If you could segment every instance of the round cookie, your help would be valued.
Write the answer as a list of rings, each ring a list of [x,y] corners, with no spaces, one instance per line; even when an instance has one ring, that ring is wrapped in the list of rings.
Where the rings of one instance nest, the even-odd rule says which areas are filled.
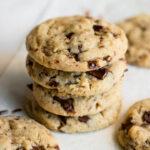
[[[128,111],[126,117],[121,126],[118,132],[118,138],[119,142],[124,149],[127,150],[150,150],[150,99],[145,99],[134,104]]]
[[[30,75],[35,82],[46,88],[53,89],[57,89],[59,92],[66,93],[78,96],[87,96],[94,95],[100,93],[104,93],[104,92],[109,90],[116,82],[118,82],[123,75],[125,70],[126,70],[126,63],[124,59],[122,59],[118,61],[111,65],[103,67],[103,68],[97,70],[91,71],[85,73],[73,72],[65,72],[47,68],[35,62],[32,58],[28,56],[27,58],[27,62],[26,63],[27,69]]]
[[[22,117],[6,116],[8,117],[0,117],[0,149],[3,150],[59,150],[59,147],[57,142],[55,138],[49,131],[49,130],[42,125],[38,123],[33,120]]]
[[[129,45],[126,55],[127,61],[128,63],[143,67],[150,68],[150,43],[149,45],[150,39],[150,15],[144,14],[142,14],[135,17],[131,18],[130,18],[118,24],[124,30],[126,34],[128,39]]]
[[[122,91],[122,81],[121,81],[113,87],[112,88],[111,90],[106,93],[93,96],[83,96],[81,97],[73,95],[62,93],[59,92],[55,90],[50,90],[46,89],[35,83],[34,84],[34,88],[33,93],[36,100],[40,106],[41,107],[49,112],[59,115],[66,116],[81,116],[86,115],[95,114],[114,104],[116,101],[116,99],[121,99],[122,94],[121,89]]]
[[[124,57],[124,53],[126,52],[127,46],[127,40],[124,33],[120,28],[101,19],[96,21],[96,19],[83,16],[72,16],[68,17],[63,17],[51,19],[39,25],[32,30],[27,37],[26,42],[26,46],[30,56],[40,64],[48,68],[49,68],[71,72],[84,72],[97,69],[102,67],[108,64],[116,61],[120,58]]]
[[[25,105],[25,109],[28,115],[43,124],[48,128],[52,130],[57,131],[69,133],[86,132],[97,130],[104,128],[114,123],[117,119],[120,111],[121,103],[121,99],[116,99],[116,101],[112,106],[101,112],[96,113],[98,114],[85,116],[79,117],[66,117],[58,115],[53,114],[46,111],[40,107],[34,99],[32,92],[29,88],[27,91],[27,97]]]

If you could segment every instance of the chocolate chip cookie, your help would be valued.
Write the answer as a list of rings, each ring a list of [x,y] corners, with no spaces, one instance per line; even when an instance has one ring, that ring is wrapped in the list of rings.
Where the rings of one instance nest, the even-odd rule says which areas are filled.
[[[36,100],[40,106],[41,107],[49,112],[59,115],[66,116],[81,116],[89,114],[94,114],[99,112],[112,105],[117,101],[115,100],[121,99],[122,81],[119,82],[113,87],[112,88],[109,92],[97,95],[91,96],[78,96],[62,93],[61,93],[56,90],[49,90],[35,83],[34,84],[34,88],[33,93]]]
[[[0,117],[0,149],[3,150],[59,150],[59,147],[57,142],[54,136],[50,133],[48,129],[47,129],[42,125],[41,125],[33,120],[22,117],[19,117],[10,116],[6,117]]]
[[[32,90],[28,88],[27,91],[27,97],[26,101],[25,106],[26,111],[29,116],[35,119],[46,126],[46,127],[55,131],[65,132],[67,133],[86,132],[97,130],[104,128],[114,123],[117,119],[120,111],[121,103],[121,99],[116,99],[115,103],[106,109],[94,115],[82,116],[75,117],[67,116],[68,117],[53,114],[42,109],[35,100],[32,93]]]
[[[39,64],[35,61],[29,56],[28,55],[26,64],[28,72],[34,81],[42,86],[46,88],[53,89],[57,89],[59,92],[66,93],[78,96],[87,96],[94,95],[100,93],[104,93],[104,92],[109,90],[114,84],[118,82],[123,75],[125,70],[126,70],[126,63],[124,59],[122,59],[118,61],[111,65],[108,65],[100,69],[83,73],[79,72],[66,72],[47,68]]]
[[[143,67],[150,68],[150,32],[150,15],[144,14],[142,14],[135,17],[130,18],[120,23],[119,24],[119,25],[125,32],[127,36],[129,42],[129,46],[127,51],[126,56],[128,63]]]
[[[84,72],[98,69],[106,65],[114,62],[123,57],[125,52],[127,48],[127,42],[126,37],[124,33],[120,28],[101,19],[98,20],[84,16],[72,16],[68,17],[63,17],[51,19],[39,25],[32,30],[27,37],[26,46],[30,56],[40,64],[48,68],[65,71],[72,72]]]
[[[127,150],[150,150],[150,99],[145,99],[147,100],[143,100],[136,103],[131,107],[127,113],[126,117],[121,126],[118,132],[118,138],[119,142],[124,149]]]

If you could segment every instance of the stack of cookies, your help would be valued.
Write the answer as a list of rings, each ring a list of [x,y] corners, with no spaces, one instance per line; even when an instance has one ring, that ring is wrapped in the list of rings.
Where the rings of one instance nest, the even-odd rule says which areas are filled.
[[[39,25],[33,29],[27,37],[26,44],[29,55],[27,56],[26,65],[29,74],[32,78],[34,82],[33,85],[29,85],[27,89],[27,98],[25,108],[28,115],[40,122],[50,129],[67,133],[84,132],[96,130],[106,127],[113,123],[117,119],[121,105],[121,91],[124,71],[126,70],[126,63],[124,57],[127,47],[127,41],[124,33],[120,28],[101,19],[99,20],[90,17],[80,16],[72,16],[70,17],[64,17],[51,19]]]

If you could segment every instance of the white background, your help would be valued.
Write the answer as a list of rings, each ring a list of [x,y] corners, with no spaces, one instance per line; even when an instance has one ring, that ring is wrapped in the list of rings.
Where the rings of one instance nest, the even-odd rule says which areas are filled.
[[[101,16],[107,20],[111,22],[115,23],[122,20],[126,18],[137,14],[146,12],[150,14],[150,0],[0,0],[0,110],[7,109],[9,110],[9,114],[11,114],[11,110],[18,108],[23,108],[23,104],[25,97],[25,85],[31,81],[27,74],[25,68],[25,59],[26,53],[24,44],[26,35],[30,31],[32,27],[49,18],[54,17],[68,15],[80,14],[84,14],[86,11],[90,11],[93,16],[97,17]],[[121,119],[124,115],[130,105],[136,101],[145,98],[150,97],[150,70],[146,69],[139,68],[131,66],[128,66],[129,70],[125,76],[125,80],[123,88],[123,104],[121,113],[120,118],[116,124],[108,128],[98,131],[89,133],[77,134],[73,134],[71,135],[59,133],[54,133],[60,144],[61,150],[118,150],[119,148],[116,142],[115,138],[116,130]],[[23,111],[21,114],[25,115]]]

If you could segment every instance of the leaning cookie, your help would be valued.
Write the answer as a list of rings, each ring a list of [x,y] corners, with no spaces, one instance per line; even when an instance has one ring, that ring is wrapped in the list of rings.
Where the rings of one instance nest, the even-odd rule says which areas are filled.
[[[109,107],[101,112],[98,113],[94,115],[91,115],[79,117],[69,117],[71,116],[66,117],[58,115],[53,114],[46,111],[39,106],[35,100],[33,96],[32,92],[33,91],[28,88],[27,91],[27,97],[25,105],[25,109],[28,115],[43,124],[48,128],[55,131],[70,133],[84,132],[88,132],[101,129],[106,127],[114,123],[117,119],[120,111],[121,105],[121,99],[116,99],[116,102],[110,107]]]
[[[96,21],[96,19],[83,16],[72,16],[68,17],[63,17],[51,19],[39,25],[32,30],[27,37],[26,46],[30,56],[40,64],[48,68],[65,71],[72,72],[84,72],[98,69],[106,65],[114,62],[123,57],[126,51],[127,47],[127,41],[124,32],[120,28],[101,19]]]
[[[130,18],[118,24],[125,32],[127,36],[129,44],[129,46],[126,55],[127,61],[128,63],[143,67],[150,68],[150,32],[150,15],[144,14],[142,14],[135,17],[131,18]]]
[[[147,100],[143,100],[136,103],[131,107],[127,113],[126,117],[121,126],[118,132],[118,138],[119,142],[124,149],[127,150],[150,150],[150,99],[145,99]]]
[[[99,93],[103,93],[109,90],[114,84],[118,82],[123,75],[126,70],[126,62],[123,58],[120,60],[111,65],[108,65],[100,69],[84,73],[76,72],[66,72],[47,68],[39,64],[35,61],[29,56],[28,55],[26,65],[28,72],[34,81],[42,86],[46,88],[53,89],[57,89],[59,92],[66,93],[79,96],[86,96],[95,95]]]
[[[115,103],[117,101],[115,100],[121,99],[122,91],[121,93],[122,87],[122,80],[119,82],[114,86],[112,88],[109,92],[97,95],[91,96],[81,96],[83,97],[67,94],[58,92],[57,90],[50,90],[43,87],[35,83],[34,84],[34,88],[33,93],[35,98],[37,102],[40,106],[41,107],[49,112],[59,115],[66,116],[81,116],[86,115],[95,114],[109,107]]]
[[[6,117],[0,117],[0,150],[59,150],[59,147],[57,142],[55,138],[50,132],[49,130],[42,125],[38,123],[33,120],[25,118],[26,117],[20,117],[8,116]]]

